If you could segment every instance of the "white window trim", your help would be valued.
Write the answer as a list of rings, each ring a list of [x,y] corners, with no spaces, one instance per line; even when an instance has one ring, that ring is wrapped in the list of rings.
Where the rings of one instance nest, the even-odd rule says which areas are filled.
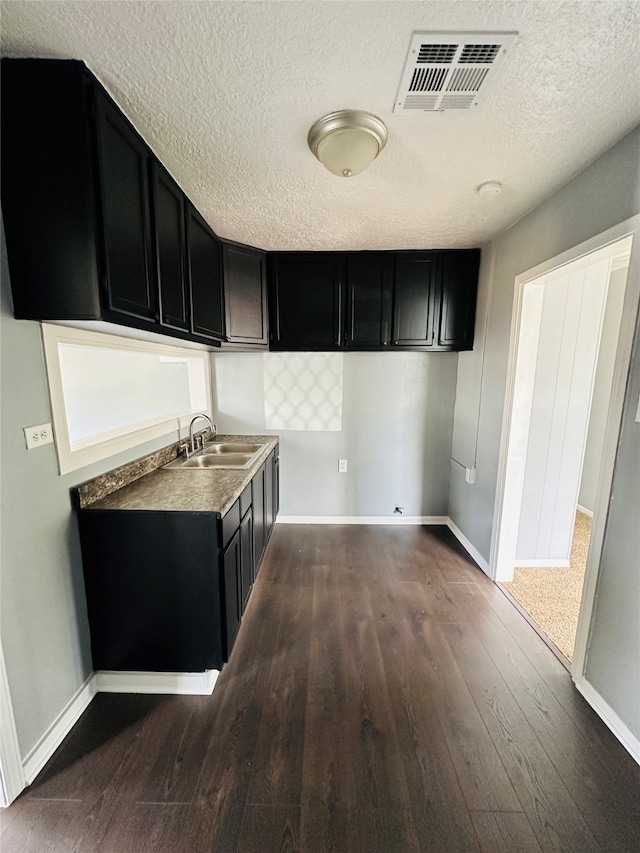
[[[186,412],[163,420],[150,422],[125,434],[120,434],[83,448],[72,451],[67,427],[61,374],[58,355],[58,344],[63,343],[132,351],[177,357],[201,358],[203,362],[207,400],[206,414],[212,417],[210,359],[208,351],[161,344],[55,324],[41,324],[52,412],[53,427],[60,474],[65,474],[105,459],[159,437],[173,435],[173,440],[178,441],[181,437],[181,429],[188,426],[195,412]]]

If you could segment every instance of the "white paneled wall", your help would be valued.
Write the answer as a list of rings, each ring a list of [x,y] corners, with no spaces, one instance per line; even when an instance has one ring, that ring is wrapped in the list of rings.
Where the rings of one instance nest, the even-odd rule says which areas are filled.
[[[589,417],[590,406],[610,269],[610,259],[604,258],[589,266],[546,276],[535,378],[516,554],[517,565],[568,565]]]

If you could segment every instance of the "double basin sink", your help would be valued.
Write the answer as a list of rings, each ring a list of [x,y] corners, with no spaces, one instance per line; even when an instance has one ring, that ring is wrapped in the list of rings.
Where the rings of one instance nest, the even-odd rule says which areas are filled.
[[[185,459],[181,457],[164,466],[166,469],[186,470],[218,468],[223,469],[245,469],[249,467],[266,445],[260,444],[229,442],[222,442],[208,444],[201,450]]]

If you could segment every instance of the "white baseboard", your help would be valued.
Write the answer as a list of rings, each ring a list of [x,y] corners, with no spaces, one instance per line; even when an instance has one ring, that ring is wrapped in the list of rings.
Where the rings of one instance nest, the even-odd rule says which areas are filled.
[[[488,562],[477,549],[450,518],[447,518],[446,522],[448,527],[472,558],[475,561],[485,574],[489,575],[490,573]]]
[[[288,524],[301,524],[364,525],[446,525],[448,521],[447,516],[405,516],[400,514],[389,516],[285,516],[279,515],[275,523]]]
[[[0,641],[0,807],[6,807],[17,798],[26,785],[24,770],[17,734],[12,706],[3,650]]]
[[[628,727],[588,681],[583,676],[579,681],[575,681],[576,688],[638,764],[640,764],[640,739],[634,735]]]
[[[219,674],[219,670],[208,670],[202,673],[129,672],[105,671],[96,672],[97,692],[190,695],[211,695]]]
[[[577,506],[577,510],[581,513],[588,516],[588,517],[593,518],[593,511],[586,508],[578,504]]]
[[[548,560],[535,559],[531,560],[514,560],[513,562],[514,568],[567,568],[571,565],[569,560]]]
[[[31,784],[90,703],[97,692],[172,694],[211,695],[219,673],[216,669],[200,673],[181,673],[111,672],[101,671],[93,673],[85,682],[23,761],[24,776],[27,785]]]
[[[35,746],[25,758],[23,764],[26,783],[30,785],[86,709],[97,692],[97,686],[95,673],[91,674]]]

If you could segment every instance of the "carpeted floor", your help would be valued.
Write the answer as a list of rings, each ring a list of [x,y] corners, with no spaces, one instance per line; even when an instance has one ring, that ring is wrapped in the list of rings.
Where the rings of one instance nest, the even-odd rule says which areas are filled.
[[[578,618],[591,531],[591,517],[577,511],[569,568],[515,568],[513,582],[503,584],[505,588],[529,614],[568,659],[572,660]]]

